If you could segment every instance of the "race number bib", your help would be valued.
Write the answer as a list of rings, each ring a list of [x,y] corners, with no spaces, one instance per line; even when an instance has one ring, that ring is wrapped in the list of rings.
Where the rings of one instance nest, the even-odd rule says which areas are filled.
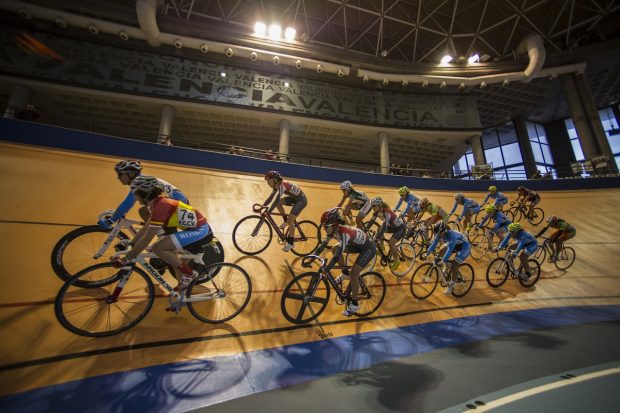
[[[195,228],[197,225],[197,217],[195,213],[192,209],[182,207],[180,202],[177,212],[177,217],[179,226],[190,228]]]
[[[293,184],[289,184],[289,186],[286,191],[295,196],[298,196],[301,192],[300,188],[297,186]]]
[[[366,241],[366,235],[365,233],[361,231],[357,231],[355,236],[353,240],[353,243],[360,245],[364,244]]]

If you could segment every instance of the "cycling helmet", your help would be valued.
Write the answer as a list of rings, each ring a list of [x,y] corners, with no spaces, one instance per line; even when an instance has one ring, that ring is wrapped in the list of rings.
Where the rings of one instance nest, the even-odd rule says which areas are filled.
[[[398,192],[400,196],[404,196],[408,194],[409,192],[409,188],[406,186],[402,186],[404,187],[399,188]]]
[[[124,160],[117,163],[114,168],[116,173],[138,172],[138,173],[143,169],[139,160]]]
[[[527,189],[523,186],[519,186],[517,189],[518,192],[525,192]]]
[[[381,206],[383,205],[383,201],[381,197],[376,197],[371,200],[371,206]]]
[[[491,214],[495,213],[497,209],[497,208],[494,204],[490,204],[485,207],[485,209],[486,213]]]
[[[511,232],[518,232],[523,229],[522,228],[521,224],[517,222],[515,222],[508,225],[508,230]]]
[[[340,185],[340,189],[343,190],[350,190],[352,188],[352,184],[351,182],[347,180],[348,181],[343,181]]]
[[[464,194],[459,192],[454,195],[454,199],[457,201],[459,201],[463,199],[464,199]]]
[[[493,185],[494,186],[489,186],[488,189],[489,192],[495,192],[497,191],[497,187]]]
[[[265,180],[273,179],[276,180],[282,180],[282,178],[281,174],[277,171],[268,171],[265,175]]]
[[[429,203],[429,201],[428,199],[424,197],[425,198],[421,198],[418,205],[421,210],[425,210]]]
[[[330,227],[337,224],[344,224],[344,214],[342,208],[336,207],[328,210],[323,213],[321,217],[321,224],[325,227]]]
[[[143,195],[148,195],[152,193],[157,189],[162,190],[161,185],[157,178],[152,176],[142,175],[137,177],[131,182],[130,187],[131,192],[135,193],[139,192]]]
[[[547,222],[550,223],[555,223],[557,220],[557,216],[553,215],[552,215],[548,217]]]
[[[433,228],[433,233],[435,234],[439,234],[445,231],[447,227],[445,223],[442,221],[440,221],[436,223]]]

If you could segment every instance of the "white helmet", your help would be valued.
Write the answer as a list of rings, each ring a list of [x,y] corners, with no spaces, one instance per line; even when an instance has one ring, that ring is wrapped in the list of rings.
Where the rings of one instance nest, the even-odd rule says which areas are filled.
[[[130,190],[135,194],[138,190],[146,195],[150,195],[154,190],[159,189],[163,189],[158,179],[152,176],[140,175],[133,180],[130,185]]]
[[[352,188],[352,184],[351,182],[347,180],[348,181],[343,181],[340,185],[340,189],[343,190],[350,190]]]
[[[462,200],[464,198],[464,194],[459,192],[454,195],[454,199],[457,201]]]
[[[134,172],[138,172],[138,173],[143,169],[139,160],[124,160],[119,162],[115,165],[115,172],[120,173]]]
[[[381,197],[376,197],[371,200],[371,205],[374,206],[381,206],[383,205],[383,201]]]

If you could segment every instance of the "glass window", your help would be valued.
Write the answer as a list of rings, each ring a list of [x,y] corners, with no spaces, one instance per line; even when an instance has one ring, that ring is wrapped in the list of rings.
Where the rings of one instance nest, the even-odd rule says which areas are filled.
[[[508,176],[510,180],[520,180],[525,179],[527,178],[525,170],[526,169],[522,166],[518,166],[516,167],[511,167],[506,169]]]
[[[613,135],[608,138],[611,149],[614,154],[616,153],[620,153],[620,134],[616,134],[618,135]]]
[[[535,162],[540,163],[545,163],[543,155],[540,146],[540,144],[536,143],[532,143],[532,145],[531,145],[535,161]]]
[[[620,169],[620,156],[615,156],[616,164],[619,169]]]
[[[470,165],[475,165],[474,156],[473,158],[473,153],[469,152],[471,153],[467,153],[466,156],[467,164]]]
[[[528,136],[531,141],[538,141],[538,136],[536,131],[536,127],[534,123],[532,122],[526,122],[527,132],[528,130]]]
[[[578,161],[582,161],[585,159],[579,142],[578,139],[572,139],[571,141],[571,145],[572,145],[576,160]]]
[[[545,160],[545,163],[549,165],[553,165],[554,164],[552,156],[548,145],[541,144],[540,146]]]
[[[512,122],[507,122],[507,123],[497,128],[497,132],[499,137],[499,141],[501,145],[504,145],[518,141],[517,140],[516,131]]]
[[[508,165],[523,163],[522,157],[518,143],[517,142],[502,146],[503,155],[504,155],[505,164]]]
[[[493,165],[494,168],[505,166],[502,158],[501,149],[498,147],[494,148],[485,150],[485,153],[486,159],[488,163]]]
[[[490,129],[483,130],[482,137],[482,144],[484,149],[489,149],[495,147],[499,145],[496,130],[495,128],[488,128]]]
[[[545,130],[543,126],[539,124],[535,124],[536,130],[540,143],[547,144],[548,144],[547,137],[546,139],[546,134]]]

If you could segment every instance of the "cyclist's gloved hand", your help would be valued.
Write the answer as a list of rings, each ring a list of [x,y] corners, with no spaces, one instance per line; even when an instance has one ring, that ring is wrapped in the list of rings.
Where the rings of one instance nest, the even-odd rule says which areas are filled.
[[[99,220],[97,223],[99,226],[101,228],[105,230],[109,230],[114,226],[115,222],[112,218],[113,217],[107,217]]]
[[[426,260],[428,256],[428,255],[424,253],[420,255],[420,257],[422,260]]]
[[[497,253],[499,250],[499,248],[497,247],[493,247],[492,251]]]
[[[517,257],[517,253],[516,252],[513,252],[512,251],[511,256],[513,259]]]
[[[113,257],[111,260],[113,267],[118,268],[130,267],[132,263],[132,262],[125,257],[117,256],[118,257]]]

